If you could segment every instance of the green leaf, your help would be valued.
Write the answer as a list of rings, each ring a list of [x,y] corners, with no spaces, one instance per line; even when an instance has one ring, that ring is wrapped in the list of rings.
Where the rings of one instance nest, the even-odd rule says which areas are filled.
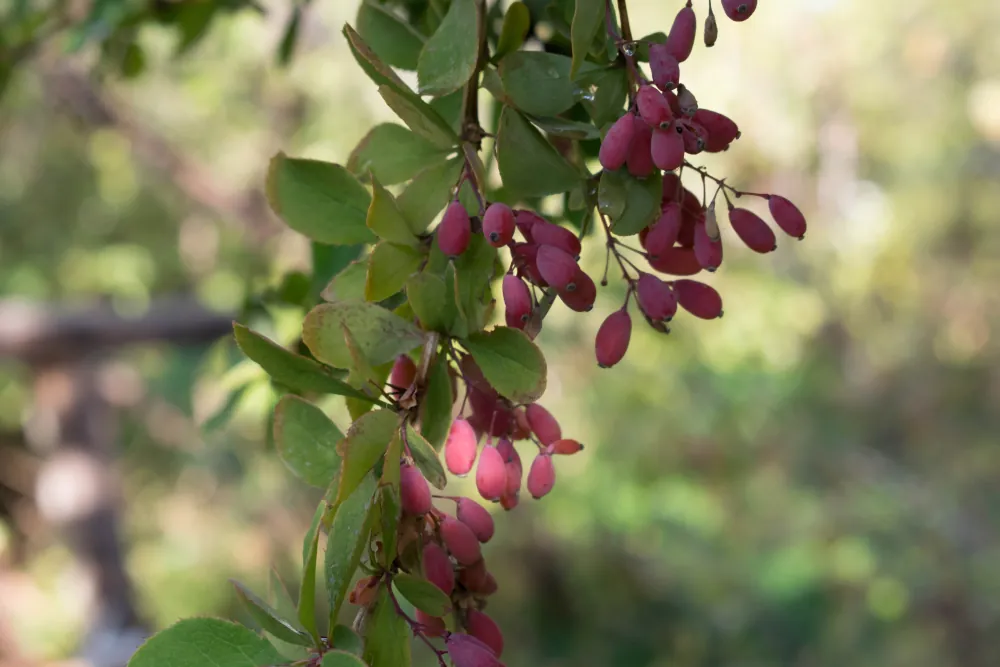
[[[342,325],[341,329],[344,336],[345,344],[349,352],[352,362],[349,372],[349,382],[364,393],[374,396],[378,394],[378,389],[381,385],[378,381],[378,376],[348,328]],[[356,417],[352,413],[352,419]]]
[[[518,109],[526,113],[539,116],[555,116],[567,110],[577,102],[577,87],[570,78],[571,59],[562,55],[538,51],[515,51],[507,55],[499,62],[498,69],[505,93]],[[593,69],[592,65],[586,63],[584,70]]]
[[[400,572],[393,576],[393,582],[400,593],[404,597],[415,607],[434,617],[443,617],[451,607],[449,597],[439,588],[434,584],[426,580],[404,572]]]
[[[424,36],[418,32],[407,22],[401,19],[388,7],[370,0],[365,0],[359,8],[356,20],[358,33],[364,38],[374,52],[387,64],[406,70],[416,70],[418,57],[425,41]]]
[[[382,549],[381,558],[383,567],[388,568],[395,559],[397,546],[398,532],[398,524],[401,508],[398,488],[383,485],[380,489],[380,509]],[[399,466],[399,459],[397,454],[395,461],[395,466],[398,472]]]
[[[403,82],[395,71],[381,60],[357,31],[349,25],[345,23],[342,31],[356,60],[371,80],[380,86],[388,85],[400,92],[412,94],[412,90]]]
[[[331,643],[334,648],[353,654],[360,657],[363,651],[363,644],[361,638],[350,628],[344,625],[337,624],[333,629],[331,633]]]
[[[397,199],[397,203],[404,216],[414,225],[413,230],[422,233],[452,198],[452,191],[462,171],[464,161],[459,157],[445,162],[430,166],[416,176]]]
[[[312,242],[311,247],[312,253],[312,274],[310,290],[312,294],[320,294],[335,276],[342,271],[361,255],[364,246],[360,244],[349,246],[339,246]]]
[[[129,660],[128,667],[176,667],[180,665],[210,665],[214,667],[267,667],[285,662],[281,655],[264,639],[250,629],[224,620],[211,618],[194,618],[183,620],[158,633],[145,642]]]
[[[469,326],[474,330],[479,330],[485,325],[484,316],[486,307],[485,294],[492,300],[492,291],[488,288],[493,275],[498,250],[491,245],[482,234],[476,234],[471,237],[467,250],[453,261],[458,278],[457,292],[460,306],[468,321]]]
[[[344,439],[337,447],[343,457],[338,502],[344,501],[358,486],[368,473],[383,456],[400,424],[400,417],[391,410],[383,409],[367,413],[353,423]]]
[[[318,506],[311,524],[303,541],[303,569],[299,595],[298,614],[299,620],[303,627],[307,629],[317,642],[319,637],[315,614],[316,582],[316,570],[318,555],[318,545],[320,534],[320,524],[329,510],[329,502],[336,496],[339,483],[335,480]]]
[[[242,325],[234,322],[234,333],[238,345],[245,355],[259,365],[277,382],[298,391],[309,391],[347,396],[370,401],[370,398],[359,392],[346,383],[334,377],[318,363],[300,355],[295,354]]]
[[[392,368],[393,362],[388,362],[383,364],[370,367],[373,374],[374,382],[364,389],[365,392],[370,392],[373,397],[378,393],[374,387],[384,387]],[[368,412],[374,407],[371,402],[357,401],[350,397],[344,400],[352,420],[356,420]]]
[[[440,450],[444,443],[451,425],[454,399],[448,369],[448,361],[446,356],[439,354],[429,371],[425,393],[420,405],[420,428],[422,436],[431,444],[434,450]]]
[[[500,394],[517,403],[533,402],[543,394],[546,386],[546,362],[541,352],[523,331],[507,327],[497,327],[489,332],[474,332],[464,341],[464,345],[472,355],[488,381]]]
[[[612,122],[622,115],[627,95],[628,85],[625,69],[613,67],[580,73],[577,84],[584,93],[581,99],[589,115],[597,126],[602,126]]]
[[[453,303],[451,318],[449,318],[449,301],[445,283],[441,277],[426,272],[422,272],[411,276],[406,283],[406,291],[408,300],[423,329],[430,331],[446,332],[453,318]]]
[[[320,663],[320,667],[368,667],[365,662],[355,655],[348,652],[336,650],[332,650],[325,653]]]
[[[571,30],[572,52],[572,62],[570,70],[570,78],[575,79],[593,43],[595,37],[605,18],[605,0],[576,0]]]
[[[603,172],[598,194],[598,205],[600,210],[612,218],[611,230],[620,235],[635,235],[654,221],[661,211],[662,177],[658,171],[644,179],[638,179],[622,169],[615,172]]]
[[[334,627],[349,586],[367,545],[371,526],[371,518],[377,481],[374,475],[369,474],[365,476],[361,483],[338,507],[329,530],[326,547],[324,571],[329,604],[329,627]]]
[[[364,186],[341,165],[314,160],[291,158],[279,152],[270,162],[266,183],[266,191],[271,208],[291,228],[316,241],[342,245],[371,242],[375,239],[365,223],[371,198]]]
[[[667,40],[667,34],[663,32],[658,31],[645,36],[637,41],[636,60],[647,62],[649,61],[649,49],[651,45],[655,43],[664,44]]]
[[[290,62],[297,42],[301,21],[301,7],[297,6],[293,8],[292,14],[287,23],[278,51],[278,56],[277,60],[280,67],[286,67]]]
[[[379,183],[373,173],[371,179],[373,191],[371,201],[366,218],[366,225],[381,239],[404,245],[414,245],[418,242],[409,223],[400,211],[396,203],[395,197]]]
[[[523,43],[530,27],[531,16],[528,6],[523,2],[515,2],[510,5],[505,15],[497,44],[494,58],[498,60],[507,54],[516,51]]]
[[[470,330],[469,319],[464,308],[461,290],[457,272],[454,262],[449,261],[445,273],[446,289],[451,297],[455,307],[455,315],[452,321],[451,330],[451,334],[455,337],[461,338],[466,336]]]
[[[461,88],[473,75],[479,55],[481,33],[484,28],[480,19],[476,0],[452,0],[448,11],[432,36],[428,39],[419,56],[417,69],[419,94],[424,95],[441,96]]]
[[[407,424],[407,444],[414,463],[431,485],[439,489],[444,489],[447,482],[444,469],[435,450],[427,440],[409,424]]]
[[[269,574],[269,595],[268,600],[282,618],[299,618],[296,606],[276,569],[272,567]],[[310,655],[310,650],[306,646],[294,643],[286,642],[265,631],[265,636],[269,641],[285,657],[293,661],[307,659]],[[313,643],[318,644],[318,636],[314,636]]]
[[[316,406],[296,396],[286,395],[277,403],[273,430],[279,456],[288,468],[301,479],[310,485],[322,488],[328,487],[340,468],[341,458],[336,449],[338,443],[344,436],[333,422]]]
[[[341,325],[346,325],[371,363],[378,365],[394,360],[397,355],[410,351],[422,342],[423,336],[420,330],[410,323],[379,305],[363,302],[339,302],[319,305],[307,314],[303,326],[303,340],[314,356],[325,363],[338,368],[349,368],[351,364],[350,354],[344,341]],[[359,393],[352,389],[354,396]]]
[[[384,461],[380,483],[383,486],[389,486],[398,489],[400,484],[401,470],[401,460],[403,449],[403,441],[398,428],[394,432],[388,448],[385,453],[385,461]]]
[[[527,117],[532,123],[551,135],[574,140],[600,139],[601,135],[599,129],[592,124],[558,118],[544,118],[529,115]]]
[[[304,646],[312,645],[312,639],[307,632],[292,622],[282,618],[273,608],[238,581],[230,580],[234,586],[238,597],[253,619],[266,631],[283,641]]]
[[[365,298],[369,301],[381,301],[397,293],[403,288],[410,277],[418,271],[423,260],[423,255],[413,248],[383,241],[376,245],[370,256],[365,287]]]
[[[522,115],[510,107],[504,107],[500,120],[497,140],[497,162],[505,189],[517,196],[523,197],[542,196],[565,192],[578,184],[582,177]]]
[[[409,628],[406,622],[396,611],[393,603],[389,596],[389,587],[381,586],[376,601],[365,624],[365,649],[362,657],[372,667],[411,667],[411,647],[409,637]]]
[[[447,122],[431,107],[416,96],[405,95],[388,85],[381,85],[378,90],[384,101],[393,111],[411,130],[425,139],[435,146],[446,149],[457,146],[459,142],[458,136]]]
[[[449,153],[451,149],[440,147],[427,141],[407,128],[394,123],[383,123],[373,128],[354,149],[347,163],[347,168],[356,175],[361,176],[371,173],[384,185],[392,185],[409,180],[429,165],[441,163]]]
[[[447,122],[454,132],[461,135],[462,127],[461,116],[464,97],[464,90],[460,89],[450,94],[433,98],[427,103]]]
[[[334,277],[321,293],[321,297],[328,302],[349,301],[365,301],[365,289],[367,278],[369,260],[367,259],[354,261]]]

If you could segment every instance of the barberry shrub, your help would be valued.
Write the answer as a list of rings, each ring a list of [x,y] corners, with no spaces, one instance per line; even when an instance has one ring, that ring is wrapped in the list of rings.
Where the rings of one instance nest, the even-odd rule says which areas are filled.
[[[402,124],[379,124],[364,137],[345,166],[279,154],[271,162],[266,187],[271,207],[290,227],[322,245],[370,245],[370,252],[338,273],[302,323],[303,355],[287,349],[236,323],[236,343],[287,392],[274,409],[274,435],[281,458],[304,483],[326,490],[304,540],[302,577],[297,602],[275,581],[268,601],[237,583],[236,593],[263,634],[216,619],[186,620],[151,638],[130,662],[133,667],[187,664],[399,667],[410,664],[412,636],[444,666],[485,667],[502,664],[503,632],[485,610],[499,587],[481,547],[495,535],[494,507],[512,511],[524,496],[536,501],[555,491],[559,458],[580,453],[585,434],[568,433],[539,402],[546,389],[546,359],[535,342],[555,301],[594,321],[596,364],[608,369],[625,359],[635,320],[665,333],[678,309],[703,320],[722,317],[722,296],[699,277],[723,267],[723,237],[715,210],[722,199],[733,235],[758,254],[773,251],[777,237],[766,220],[732,201],[746,196],[764,198],[779,229],[801,239],[806,223],[796,206],[781,196],[742,192],[690,161],[700,153],[726,151],[741,135],[736,123],[719,111],[700,108],[683,66],[696,53],[699,24],[708,47],[721,33],[709,0],[702,22],[692,1],[683,2],[668,32],[633,38],[624,1],[586,0],[548,3],[553,40],[539,44],[528,5],[461,0],[443,4],[418,1],[361,5],[356,27],[345,25],[342,32],[357,62]],[[324,394],[342,395],[353,422],[345,434],[309,399]],[[610,268],[624,281],[624,302],[594,314],[598,283],[607,286]],[[449,475],[474,478],[479,499],[443,495]],[[756,10],[757,2],[721,2],[726,16],[740,24]],[[585,253],[604,254],[605,273],[597,282],[579,263]],[[564,209],[557,219],[538,214],[540,200],[560,194]],[[479,89],[489,91],[495,114],[480,114]],[[338,623],[345,603],[357,609],[352,627]],[[396,70],[416,70],[417,90],[406,84]],[[326,592],[323,620],[318,621],[317,588]],[[683,176],[700,183],[701,197],[684,185]],[[495,160],[498,182],[486,167]]]

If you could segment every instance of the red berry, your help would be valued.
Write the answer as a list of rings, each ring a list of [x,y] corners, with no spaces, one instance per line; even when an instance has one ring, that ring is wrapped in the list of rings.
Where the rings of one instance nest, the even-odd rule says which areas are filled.
[[[610,368],[622,360],[628,348],[632,326],[630,317],[626,309],[620,309],[609,315],[602,324],[597,333],[595,347],[598,365],[603,368]]]
[[[579,257],[581,250],[581,243],[574,233],[567,229],[558,225],[547,222],[537,223],[533,226],[531,231],[534,242],[540,245],[547,245],[554,246],[564,251],[575,258]]]
[[[495,527],[494,521],[491,515],[487,510],[470,498],[460,498],[457,503],[456,517],[470,528],[480,542],[485,543],[491,539],[494,533]]]
[[[642,85],[636,96],[636,102],[640,116],[650,127],[665,129],[670,123],[673,118],[669,103],[653,85]]]
[[[421,624],[423,634],[428,637],[439,637],[443,635],[446,629],[444,619],[431,616],[419,609],[416,609],[415,616],[417,622]]]
[[[501,667],[501,664],[491,648],[480,640],[468,635],[460,633],[451,633],[446,640],[446,646],[451,660],[455,667]]]
[[[673,90],[663,90],[663,97],[667,100],[672,112],[675,117],[679,117],[683,115],[677,95]]]
[[[539,287],[547,287],[548,283],[544,280],[538,271],[537,264],[537,256],[539,245],[532,243],[525,243],[512,246],[511,251],[513,263],[518,270],[520,275]]]
[[[487,576],[488,572],[485,566],[485,561],[481,558],[476,562],[461,569],[458,574],[458,582],[467,589],[472,592],[477,592],[483,589],[486,583]]]
[[[442,539],[448,550],[458,563],[462,565],[470,565],[481,559],[480,543],[471,529],[464,523],[453,517],[447,516],[440,522],[440,530]]]
[[[712,153],[717,153],[726,150],[730,144],[740,136],[740,132],[736,123],[723,114],[706,109],[699,108],[692,119],[706,131],[706,140],[705,151]]]
[[[562,249],[551,245],[540,245],[537,254],[537,265],[539,273],[546,282],[558,290],[567,290],[571,291],[576,288],[571,286],[578,271],[578,266],[574,257]]]
[[[505,495],[512,494],[516,496],[521,487],[523,471],[520,456],[510,441],[506,439],[501,439],[497,445],[497,449],[504,461],[506,478],[505,491]]]
[[[645,247],[650,256],[654,258],[662,255],[672,247],[676,241],[682,224],[682,213],[679,205],[674,202],[669,202],[662,209],[661,215],[651,227],[646,239]]]
[[[721,0],[723,9],[728,17],[733,21],[740,22],[747,20],[754,12],[757,7],[757,0]]]
[[[458,201],[454,199],[448,207],[437,229],[437,238],[438,246],[445,255],[452,256],[458,256],[465,252],[469,244],[471,236],[471,224],[469,216],[464,206]]]
[[[687,5],[678,12],[672,25],[666,44],[668,52],[676,58],[678,62],[683,62],[691,55],[696,37],[697,23],[696,15],[689,0]]]
[[[390,374],[389,384],[395,387],[404,390],[410,387],[413,383],[415,379],[417,370],[415,363],[408,355],[399,355],[395,361]]]
[[[695,224],[694,237],[694,251],[700,265],[709,272],[713,272],[721,265],[723,258],[723,246],[719,235],[714,239],[710,236],[704,213]]]
[[[786,234],[799,239],[803,238],[806,231],[806,221],[802,213],[792,202],[785,198],[777,195],[769,195],[768,200],[769,208],[772,216],[777,224]]]
[[[634,135],[634,128],[632,114],[627,113],[617,120],[608,131],[601,143],[599,154],[601,166],[610,171],[615,171],[623,166],[627,158]]]
[[[493,594],[499,589],[495,578],[491,573],[487,571],[483,584],[479,590],[473,591],[482,596],[489,596]]]
[[[666,44],[658,44],[654,43],[649,46],[649,62],[654,83],[663,90],[669,90],[677,86],[680,78],[679,63]]]
[[[648,177],[655,169],[652,159],[651,149],[652,129],[647,123],[637,116],[634,116],[635,134],[630,151],[627,158],[627,168],[630,174],[639,178]]]
[[[476,458],[478,446],[478,439],[470,423],[464,419],[456,419],[451,426],[444,448],[446,466],[451,473],[460,476],[467,475],[471,470]]]
[[[653,162],[657,167],[666,171],[672,171],[680,167],[684,160],[684,140],[675,125],[667,129],[654,129],[651,145],[651,151]]]
[[[460,370],[463,378],[467,381],[470,386],[483,394],[496,398],[498,394],[489,383],[471,355],[463,355],[459,363]]]
[[[515,440],[522,440],[527,439],[530,435],[531,430],[527,420],[525,408],[521,407],[514,410],[515,422],[515,428],[512,439]],[[503,442],[498,444],[498,448],[505,457],[505,461],[510,459],[504,452],[504,449],[502,448]],[[508,441],[508,446],[512,447]]]
[[[551,456],[544,453],[539,453],[533,461],[528,474],[527,483],[527,488],[532,497],[536,499],[542,498],[552,490],[555,482],[555,471]]]
[[[504,644],[504,638],[497,624],[487,614],[475,609],[469,609],[465,621],[465,627],[470,634],[478,639],[491,648],[498,658],[502,653]]]
[[[432,509],[432,499],[429,485],[420,470],[408,464],[402,464],[400,474],[400,498],[403,511],[412,515],[424,515]]]
[[[674,247],[656,257],[649,259],[650,267],[662,273],[680,276],[688,276],[695,275],[700,272],[702,268],[692,248]]]
[[[528,243],[534,243],[531,231],[534,225],[538,223],[547,223],[549,222],[535,212],[528,210],[518,210],[514,212],[516,226]]]
[[[677,123],[681,130],[681,134],[684,144],[686,153],[694,155],[702,152],[707,144],[707,133],[705,129],[691,120],[687,119],[682,119]]]
[[[679,84],[677,90],[677,104],[681,111],[681,116],[692,117],[696,114],[698,107],[698,103],[696,98],[690,90],[684,84]]]
[[[424,547],[422,553],[422,565],[425,578],[442,590],[445,594],[450,596],[454,589],[455,577],[452,564],[446,553],[437,542],[428,542]]]
[[[526,415],[532,431],[543,445],[548,445],[561,438],[561,429],[558,422],[547,409],[536,403],[532,403],[526,407]]]
[[[489,243],[495,247],[502,247],[511,241],[516,227],[514,213],[505,203],[494,203],[489,206],[482,219],[482,230]]]
[[[486,500],[497,501],[504,492],[506,485],[506,472],[503,458],[495,447],[487,445],[480,455],[476,475],[476,482],[478,491]]]
[[[585,446],[575,439],[560,439],[550,444],[548,448],[551,454],[560,455],[571,455],[581,451]]]
[[[746,209],[733,207],[729,212],[730,223],[732,228],[748,248],[759,253],[767,253],[776,249],[776,237],[774,233],[764,220],[752,212]]]
[[[679,305],[692,314],[703,319],[712,319],[723,316],[721,297],[715,289],[708,285],[694,280],[682,279],[674,281],[673,286]]]
[[[511,274],[505,274],[502,283],[502,291],[505,307],[505,318],[508,327],[523,329],[530,318],[532,310],[532,299],[530,291],[526,284],[519,278]]]
[[[572,279],[570,284],[575,288],[571,290],[569,289],[558,290],[558,295],[565,305],[575,312],[589,312],[592,308],[596,299],[597,290],[594,281],[583,270],[578,268]]]
[[[509,511],[513,509],[518,505],[519,501],[519,497],[518,493],[508,493],[501,497],[500,503],[504,510]]]
[[[677,310],[677,298],[668,284],[651,274],[642,273],[637,282],[636,294],[640,308],[647,317],[655,321],[670,321]]]

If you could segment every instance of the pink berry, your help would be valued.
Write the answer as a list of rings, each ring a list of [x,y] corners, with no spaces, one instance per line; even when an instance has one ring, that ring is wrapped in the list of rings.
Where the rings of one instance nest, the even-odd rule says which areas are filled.
[[[653,162],[657,167],[666,171],[672,171],[679,168],[683,164],[685,151],[683,138],[676,125],[674,125],[666,129],[654,129],[651,145],[651,151]]]
[[[806,221],[802,213],[792,202],[785,198],[777,195],[769,195],[768,200],[769,208],[772,216],[777,224],[786,234],[799,239],[803,238],[806,231]]]
[[[471,235],[471,224],[469,216],[464,206],[459,201],[453,200],[447,209],[436,231],[438,246],[445,255],[454,257],[463,254],[469,245]]]
[[[598,365],[603,368],[609,368],[620,362],[627,351],[630,339],[632,325],[630,317],[626,309],[620,309],[610,314],[604,321],[598,331],[595,343],[596,354]]]
[[[680,78],[679,63],[666,44],[654,44],[649,45],[649,61],[654,83],[663,90],[668,90],[677,86]]]
[[[533,237],[531,232],[534,225],[539,223],[548,224],[548,221],[533,211],[527,210],[514,210],[516,228],[517,227],[527,242],[534,243]]]
[[[432,509],[432,499],[429,485],[420,470],[408,464],[402,464],[400,474],[400,498],[403,511],[411,515],[424,515]]]
[[[694,280],[680,279],[672,284],[680,306],[697,317],[704,319],[714,319],[723,315],[721,297],[715,289],[708,285]]]
[[[596,297],[596,285],[590,276],[582,270],[578,268],[567,288],[557,291],[559,297],[567,307],[576,312],[589,312],[593,307]]]
[[[639,178],[648,177],[655,169],[651,152],[652,128],[638,116],[634,116],[635,135],[627,159],[627,168],[630,174]]]
[[[487,209],[482,220],[482,232],[490,244],[495,247],[502,247],[511,241],[516,227],[514,214],[510,207],[502,203],[493,203]]]
[[[540,245],[537,254],[537,264],[538,270],[544,280],[550,285],[558,290],[568,289],[578,271],[578,266],[576,260],[564,250],[552,245]]]
[[[702,269],[693,248],[673,247],[654,258],[650,257],[649,262],[651,267],[662,273],[679,276],[689,276],[698,274]]]
[[[486,644],[472,636],[460,633],[451,633],[446,640],[446,645],[450,659],[456,667],[500,667],[501,664],[492,649]]]
[[[441,618],[431,616],[419,609],[415,611],[416,621],[422,625],[422,631],[425,636],[432,637],[439,637],[443,635],[446,630],[445,621]]]
[[[503,459],[495,447],[487,445],[480,455],[476,475],[477,488],[482,497],[490,501],[497,501],[504,492],[506,485],[506,471]]]
[[[741,22],[747,20],[754,12],[757,7],[757,0],[721,0],[724,12],[732,21]]]
[[[681,134],[684,144],[686,153],[693,155],[701,153],[707,144],[707,133],[705,129],[690,119],[683,119],[678,121],[678,125],[681,129]]]
[[[446,466],[451,473],[460,476],[466,475],[471,471],[477,455],[478,445],[478,439],[470,423],[464,419],[456,419],[452,424],[444,448]]]
[[[456,518],[466,524],[472,531],[481,543],[486,543],[493,537],[495,528],[494,520],[487,510],[470,498],[460,498],[457,502]]]
[[[475,609],[469,609],[465,621],[465,627],[470,634],[489,646],[498,658],[502,653],[504,645],[504,638],[497,624],[487,614]]]
[[[732,142],[740,137],[740,132],[737,124],[723,114],[699,107],[692,120],[704,129],[707,135],[706,139],[705,150],[711,153],[717,153],[726,150]]]
[[[520,456],[510,441],[506,439],[501,439],[497,445],[497,449],[500,453],[505,463],[506,480],[505,495],[511,494],[516,495],[520,491],[523,471]]]
[[[445,551],[435,542],[429,542],[423,547],[422,558],[422,565],[425,578],[442,590],[445,594],[450,596],[454,589],[455,577],[453,566]]]
[[[649,273],[642,273],[638,280],[636,293],[639,307],[648,318],[655,321],[670,321],[677,310],[677,298],[668,284]]]
[[[676,16],[667,39],[666,45],[668,52],[676,58],[679,63],[685,61],[691,54],[695,42],[697,27],[697,19],[690,0],[688,0],[686,6],[680,10]]]
[[[534,243],[541,245],[548,245],[557,247],[575,258],[580,257],[581,247],[581,242],[574,233],[567,229],[558,225],[543,221],[532,226],[531,231]]]
[[[440,523],[441,536],[447,549],[460,565],[470,565],[481,559],[480,543],[471,529],[464,523],[453,517],[447,516]]]
[[[417,369],[413,360],[407,355],[399,355],[395,361],[390,374],[389,383],[394,387],[404,390],[410,387],[413,383],[416,377]]]
[[[532,403],[526,407],[526,415],[532,431],[543,445],[547,445],[561,438],[561,429],[557,420],[542,406],[536,403]]]
[[[668,102],[659,91],[653,85],[642,85],[636,96],[636,103],[641,117],[650,127],[665,129],[674,118]]]
[[[660,216],[650,229],[645,241],[645,247],[651,258],[659,257],[670,249],[676,241],[682,224],[682,215],[680,207],[676,202],[670,202],[663,207]]]
[[[527,489],[534,499],[540,499],[549,493],[553,488],[555,481],[555,471],[551,456],[544,453],[540,453],[534,459],[528,474],[527,483]]]
[[[733,207],[729,212],[730,224],[733,229],[747,247],[759,253],[768,253],[776,249],[776,237],[774,233],[764,220],[754,213],[746,209]]]
[[[624,165],[628,155],[634,135],[633,117],[627,113],[617,120],[608,131],[601,143],[599,154],[601,166],[610,171],[615,171]]]
[[[721,239],[718,235],[713,239],[707,228],[705,215],[703,213],[695,224],[694,237],[694,251],[700,265],[709,272],[713,272],[721,265],[723,258],[723,248]]]
[[[507,326],[521,330],[529,320],[532,312],[532,300],[529,288],[521,279],[511,274],[505,274],[502,283],[502,291],[505,308],[505,318]]]

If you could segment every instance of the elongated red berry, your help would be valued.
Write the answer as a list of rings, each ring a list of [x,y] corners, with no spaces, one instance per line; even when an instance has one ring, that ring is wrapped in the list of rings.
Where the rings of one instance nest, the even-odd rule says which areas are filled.
[[[408,464],[402,464],[400,474],[400,500],[403,511],[412,515],[424,515],[432,509],[432,499],[429,485],[420,470]]]
[[[521,277],[540,287],[547,287],[548,285],[538,272],[537,265],[537,253],[540,246],[533,243],[523,243],[512,245],[511,250],[512,260]]]
[[[543,453],[539,453],[533,461],[528,474],[527,483],[527,489],[534,499],[540,499],[549,493],[553,488],[555,481],[555,471],[552,459],[550,455]]]
[[[695,254],[701,266],[709,272],[713,272],[721,265],[723,258],[723,247],[720,236],[713,240],[710,235],[706,223],[706,217],[703,213],[695,224],[694,235],[694,248]]]
[[[464,523],[453,517],[447,516],[440,523],[441,536],[447,549],[460,565],[471,565],[481,558],[480,543],[470,528]]]
[[[509,511],[515,508],[519,503],[519,493],[506,493],[501,497],[500,504],[505,511]]]
[[[722,298],[715,289],[708,285],[694,280],[681,279],[674,282],[673,286],[679,305],[692,314],[703,319],[714,319],[722,316]]]
[[[495,247],[502,247],[511,241],[516,227],[514,214],[510,207],[500,202],[489,205],[482,219],[482,231],[489,243]]]
[[[531,231],[534,242],[540,245],[548,245],[557,247],[575,258],[580,256],[581,248],[581,242],[573,232],[561,226],[547,222],[541,222],[532,226]]]
[[[482,393],[495,399],[499,396],[495,389],[489,384],[475,360],[471,355],[463,355],[459,363],[462,376],[471,387]]]
[[[655,169],[652,159],[651,149],[652,129],[647,123],[638,116],[634,116],[635,133],[630,151],[627,158],[627,168],[630,174],[639,178],[648,177]]]
[[[640,116],[650,127],[663,129],[667,128],[674,117],[668,102],[659,91],[653,85],[642,85],[636,96],[636,102]]]
[[[672,171],[679,168],[683,164],[685,151],[683,138],[674,125],[667,129],[654,129],[651,144],[651,151],[653,162],[657,167],[666,171]]]
[[[397,357],[392,368],[390,375],[389,383],[394,387],[404,390],[408,388],[413,384],[417,371],[415,363],[409,356],[404,354]]]
[[[505,495],[517,495],[521,488],[523,471],[520,456],[509,440],[505,439],[501,439],[497,445],[497,449],[504,461],[506,477]]]
[[[537,264],[538,270],[544,280],[550,285],[558,290],[567,289],[571,284],[579,269],[576,260],[563,249],[549,245],[540,245],[537,254]]]
[[[595,283],[589,275],[579,268],[571,280],[572,290],[564,289],[556,291],[559,297],[567,307],[576,312],[588,312],[593,308],[597,292]]]
[[[683,116],[677,95],[673,90],[663,90],[663,96],[667,101],[675,118]]]
[[[459,633],[451,633],[445,641],[449,656],[455,667],[500,667],[501,664],[491,648],[481,641],[470,635]]]
[[[507,326],[522,330],[530,318],[532,310],[532,300],[529,288],[521,279],[511,274],[505,274],[502,283],[502,291],[505,308],[505,318]]]
[[[757,0],[722,0],[722,6],[727,16],[733,21],[740,22],[747,20],[754,12],[757,7]]]
[[[471,236],[471,222],[465,207],[455,199],[447,208],[436,233],[438,246],[445,255],[452,256],[458,256],[465,252],[469,244]]]
[[[466,475],[471,471],[477,455],[478,439],[470,423],[464,419],[456,419],[452,424],[444,448],[446,466],[451,473],[460,476]]]
[[[707,144],[707,133],[705,129],[690,119],[683,119],[677,122],[682,131],[681,134],[683,139],[686,153],[693,155],[701,153]]]
[[[488,572],[486,568],[485,562],[483,558],[468,566],[464,567],[458,572],[457,581],[464,587],[472,592],[478,592],[484,588]]]
[[[666,45],[669,53],[675,57],[678,62],[684,62],[691,54],[695,42],[697,27],[697,19],[690,0],[688,0],[686,6],[680,10],[676,16],[667,39]]]
[[[661,215],[651,227],[645,241],[645,247],[650,256],[654,258],[660,256],[669,250],[676,242],[682,223],[682,216],[680,206],[675,202],[670,202],[662,208]]]
[[[548,224],[548,221],[533,211],[523,209],[514,211],[516,228],[521,232],[527,242],[532,243],[534,242],[531,232],[535,224],[541,223]]]
[[[441,546],[435,542],[428,542],[424,547],[422,553],[422,565],[425,578],[442,590],[445,594],[450,596],[454,589],[455,577],[453,566],[447,554]]]
[[[637,284],[636,295],[641,310],[650,320],[663,322],[672,320],[677,308],[677,298],[668,284],[649,273],[641,273]]]
[[[615,171],[624,165],[628,155],[634,135],[634,129],[633,118],[627,113],[617,120],[608,131],[601,143],[599,154],[599,161],[604,168],[610,171]]]
[[[469,634],[475,637],[491,648],[497,657],[503,654],[504,640],[502,633],[496,623],[486,614],[476,609],[469,609],[466,616],[465,623],[465,627]]]
[[[457,502],[456,518],[467,525],[481,543],[486,543],[493,537],[495,528],[494,520],[489,512],[478,503],[469,498],[460,498]]]
[[[543,445],[547,445],[561,438],[561,428],[558,422],[550,412],[538,403],[532,403],[526,407],[526,413],[528,421],[532,431],[538,439]]]
[[[740,137],[740,132],[736,123],[723,114],[707,109],[699,108],[695,113],[693,121],[702,127],[707,132],[705,151],[712,153],[717,153],[726,150],[732,142]]]
[[[445,623],[443,619],[438,617],[433,617],[419,609],[416,609],[415,616],[417,622],[421,624],[422,633],[428,637],[439,637],[443,635],[446,629]]]
[[[734,208],[729,210],[730,225],[746,246],[758,253],[768,253],[776,249],[776,237],[774,233],[764,220],[751,211],[741,208]]]
[[[677,86],[680,78],[679,63],[666,44],[658,44],[654,43],[649,46],[649,62],[654,83],[663,90],[670,90]]]
[[[702,268],[694,252],[693,248],[673,247],[662,253],[657,258],[649,257],[650,266],[657,271],[671,275],[680,276],[691,276],[701,272]]]
[[[523,406],[514,410],[515,422],[515,428],[511,440],[523,440],[529,438],[531,433],[530,426],[527,421],[526,412]],[[498,443],[498,448],[506,460],[509,460],[509,457],[501,446],[503,443]]]
[[[480,455],[477,467],[476,478],[477,488],[482,497],[491,501],[498,501],[505,490],[506,484],[506,472],[503,458],[494,446],[486,445]]]
[[[804,237],[806,230],[806,220],[798,207],[786,198],[776,195],[768,195],[768,201],[770,212],[776,223],[786,234],[799,239]]]
[[[626,309],[620,309],[610,314],[601,325],[596,336],[595,347],[598,365],[603,368],[609,368],[621,361],[627,351],[630,339],[632,325],[630,317]]]
[[[560,455],[571,455],[583,450],[585,445],[574,439],[559,439],[549,445],[548,449],[551,454]]]

